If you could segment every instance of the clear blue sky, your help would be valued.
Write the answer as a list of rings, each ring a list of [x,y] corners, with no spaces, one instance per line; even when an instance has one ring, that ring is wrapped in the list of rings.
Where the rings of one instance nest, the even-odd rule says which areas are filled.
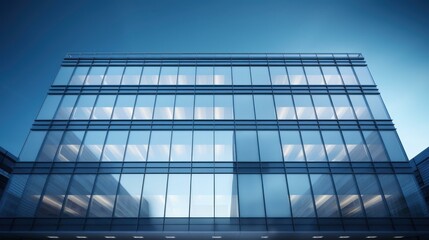
[[[410,158],[429,146],[429,50],[429,1],[406,0],[336,0],[322,1],[318,0],[276,1],[263,0],[169,1],[162,0],[146,1],[107,1],[51,0],[37,1],[1,0],[0,8],[0,145],[14,154],[18,154],[51,83],[66,52],[265,52],[361,52],[365,57]]]

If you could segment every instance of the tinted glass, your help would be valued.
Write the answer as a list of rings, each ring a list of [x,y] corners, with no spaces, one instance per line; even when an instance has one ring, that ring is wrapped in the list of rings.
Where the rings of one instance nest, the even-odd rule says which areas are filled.
[[[312,101],[310,95],[293,95],[296,110],[297,118],[300,119],[316,119]]]
[[[37,161],[53,161],[53,160],[55,156],[60,142],[62,137],[63,133],[62,131],[50,131],[46,136],[45,140],[37,158]]]
[[[214,217],[214,174],[192,174],[191,200],[190,213],[190,217]]]
[[[74,70],[74,67],[61,67],[54,81],[53,85],[67,85]]]
[[[171,132],[169,131],[153,131],[151,134],[149,152],[148,157],[148,161],[169,161],[170,149]]]
[[[89,70],[89,67],[83,67],[80,66],[76,67],[72,77],[70,81],[69,85],[83,85],[84,82],[86,78],[86,76]]]
[[[301,134],[305,153],[307,161],[326,161],[326,157],[323,144],[320,135],[319,131],[302,131]]]
[[[181,66],[183,67],[179,67],[178,80],[178,85],[190,85],[195,84],[195,78],[196,68],[194,67],[187,67]]]
[[[214,157],[214,151],[213,147],[214,147],[213,141],[214,141],[213,131],[194,131],[193,146],[193,161],[213,161]]]
[[[28,180],[21,198],[19,206],[15,210],[15,217],[33,217],[35,213],[37,207],[47,178],[47,174],[31,174]]]
[[[214,131],[215,135],[215,161],[234,161],[234,154],[233,149],[234,143],[234,136],[233,138],[234,132],[232,131]]]
[[[150,132],[148,131],[130,131],[127,147],[125,157],[125,161],[146,161],[149,142],[149,138]]]
[[[301,67],[292,67],[290,66],[286,68],[289,76],[289,80],[291,85],[306,85],[307,83],[304,73],[303,68]]]
[[[390,119],[389,115],[382,100],[380,95],[367,95],[365,96],[372,113],[374,119]]]
[[[106,71],[106,67],[91,67],[91,68],[85,82],[85,85],[101,85],[104,75]]]
[[[342,79],[345,85],[358,85],[357,80],[354,74],[352,67],[342,66],[338,68],[341,74]]]
[[[120,85],[122,77],[122,75],[124,71],[124,67],[114,66],[110,66],[107,70],[106,76],[104,78],[103,85]]]
[[[404,151],[401,143],[395,131],[381,131],[378,133],[380,133],[388,154],[391,161],[408,161],[406,155]]]
[[[143,179],[143,174],[122,174],[119,185],[118,190],[115,209],[114,217],[138,217],[139,213],[140,201],[142,189]]]
[[[232,174],[215,174],[215,217],[238,217],[238,206],[237,185],[237,176]]]
[[[140,84],[143,85],[154,85],[158,84],[158,80],[160,71],[160,67],[146,67],[148,66],[144,67],[141,78],[141,80]]]
[[[170,174],[168,180],[167,201],[165,217],[189,217],[189,212],[190,180],[190,174]]]
[[[336,67],[325,66],[321,68],[327,85],[341,85],[342,83],[341,77],[340,76]]]
[[[332,174],[338,198],[341,210],[342,216],[345,217],[363,217],[362,205],[355,181],[352,175],[340,174]]]
[[[61,96],[59,95],[48,95],[44,102],[44,103],[37,117],[37,119],[53,119],[55,113],[56,113],[58,105],[59,105],[61,100]]]
[[[353,110],[348,99],[346,95],[331,95],[331,97],[335,110],[336,114],[338,119],[352,119],[356,118],[354,116]]]
[[[155,100],[155,95],[141,95],[137,96],[136,102],[134,110],[134,114],[133,119],[152,119],[154,106]]]
[[[196,95],[195,98],[195,106],[194,119],[213,119],[214,109],[213,103],[214,99],[213,100],[213,95]]]
[[[174,119],[193,119],[194,109],[194,96],[192,95],[176,95],[175,109],[174,112]]]
[[[214,70],[214,84],[217,85],[230,85],[232,84],[231,67],[215,67]]]
[[[361,95],[349,95],[351,101],[357,118],[360,119],[370,119],[372,118],[369,110],[365,102],[365,100],[363,96]]]
[[[314,95],[312,96],[313,100],[315,109],[317,116],[318,119],[335,119],[336,117],[330,99],[328,95]]]
[[[156,99],[156,103],[154,113],[154,119],[173,119],[173,113],[175,97],[174,95],[157,95]]]
[[[349,155],[351,161],[371,161],[371,160],[366,147],[363,139],[359,131],[343,131],[343,135]]]
[[[354,70],[361,85],[373,85],[375,84],[369,71],[367,67],[354,67]]]
[[[256,131],[236,131],[236,149],[237,161],[251,161],[249,162],[259,161],[258,144]]]
[[[29,174],[13,174],[8,181],[8,185],[6,189],[3,193],[0,203],[0,216],[5,217],[14,217],[16,214],[16,210],[19,204],[19,199],[21,199],[23,195],[26,183],[29,177]]]
[[[196,82],[197,85],[212,85],[213,83],[213,67],[197,67],[197,71]]]
[[[388,161],[388,158],[383,144],[379,135],[377,131],[365,131],[361,132],[363,133],[368,149],[373,160],[374,161]]]
[[[75,174],[71,180],[70,187],[68,191],[68,195],[66,196],[62,216],[67,217],[85,217],[87,210],[95,178],[95,174]]]
[[[165,202],[165,198],[167,186],[167,174],[146,174],[144,180],[144,184],[142,197],[140,211],[140,217],[164,217]]]
[[[321,131],[327,156],[329,161],[349,161],[349,160],[343,140],[340,132],[338,131]]]
[[[275,101],[277,117],[279,120],[290,119],[296,119],[295,109],[294,106],[291,95],[276,95],[275,96],[274,95]]]
[[[251,80],[250,71],[249,67],[233,67],[232,70],[233,80],[233,84],[236,85],[249,85],[251,84]]]
[[[322,74],[319,67],[310,67],[306,66],[305,68],[305,72],[307,77],[308,83],[310,85],[321,85],[325,84],[324,81]]]
[[[190,162],[191,160],[192,146],[192,131],[173,131],[171,147],[171,150],[170,161],[185,161]]]
[[[289,83],[288,78],[285,67],[269,67],[271,77],[271,81],[273,85],[288,85]]]
[[[311,183],[312,185],[317,214],[318,217],[339,217],[338,203],[336,197],[335,191],[329,174],[310,174]]]
[[[85,136],[84,143],[81,148],[79,157],[78,161],[99,161],[102,151],[106,135],[106,131],[87,131],[86,135]]]
[[[412,216],[423,217],[423,216],[427,217],[429,214],[428,209],[420,190],[417,182],[414,175],[410,174],[396,174],[397,178],[408,206],[410,212]]]
[[[115,106],[113,113],[112,119],[131,119],[133,113],[136,96],[130,95],[119,95],[117,98]]]
[[[27,139],[23,147],[19,157],[20,161],[35,161],[38,153],[45,137],[46,133],[46,131],[31,131],[27,138]]]
[[[305,160],[304,156],[304,152],[302,146],[300,134],[298,131],[281,131],[280,134],[281,138],[282,146],[284,161],[303,161]]]
[[[113,111],[113,107],[116,99],[116,95],[99,95],[92,114],[91,119],[110,119]]]
[[[91,201],[89,208],[89,212],[88,217],[112,217],[113,210],[120,174],[99,174],[96,180]]]
[[[310,187],[309,180],[307,174],[287,174],[287,178],[289,189],[290,198],[293,217],[315,217],[315,213],[314,208],[312,195]]]
[[[255,118],[253,104],[253,100],[252,95],[234,95],[234,109],[235,119],[253,119]]]
[[[161,70],[159,81],[159,85],[176,85],[178,72],[178,68],[176,67],[162,67]]]
[[[103,153],[102,156],[102,161],[122,161],[124,156],[128,135],[128,131],[109,131],[104,147]]]
[[[400,188],[396,179],[395,175],[391,174],[379,174],[378,177],[380,181],[380,184],[382,188],[386,202],[390,211],[391,216],[398,217],[406,217],[410,215],[408,209],[405,199]]]
[[[269,85],[271,84],[270,79],[268,68],[269,67],[264,67],[260,66],[262,67],[251,67],[252,84],[255,85]]]
[[[367,217],[388,217],[389,215],[384,202],[383,196],[378,184],[378,180],[376,179],[375,175],[369,174],[357,174],[356,177],[357,182],[365,210],[366,210]]]
[[[279,136],[278,131],[258,131],[258,138],[260,155],[261,161],[283,161],[280,140]]]
[[[262,188],[261,177],[259,174],[239,174],[238,177],[239,201],[240,213],[240,217],[265,217],[264,201]]]
[[[267,217],[291,217],[291,213],[289,200],[288,195],[288,191],[286,183],[285,175],[281,174],[263,174],[264,197],[265,201],[266,211]]]
[[[56,113],[55,118],[56,119],[69,119],[72,112],[78,96],[76,95],[64,95],[60,105]]]
[[[274,105],[273,99],[272,95],[254,95],[254,99],[256,115],[256,119],[276,119],[276,115]]]
[[[95,103],[96,97],[95,95],[81,95],[79,98],[77,103],[75,107],[72,115],[72,119],[89,119],[91,115],[92,111],[93,108]]]
[[[84,135],[84,131],[66,131],[64,134],[61,144],[59,145],[58,152],[56,156],[55,161],[62,161],[67,162],[72,161],[76,161],[80,147],[81,146]]]
[[[214,95],[214,102],[215,100],[214,109],[214,118],[217,119],[232,119],[234,118],[233,107],[233,99],[231,95]]]
[[[37,210],[36,216],[41,217],[59,217],[60,213],[69,182],[70,178],[70,174],[51,174],[46,184],[44,194],[39,205],[38,212]]]

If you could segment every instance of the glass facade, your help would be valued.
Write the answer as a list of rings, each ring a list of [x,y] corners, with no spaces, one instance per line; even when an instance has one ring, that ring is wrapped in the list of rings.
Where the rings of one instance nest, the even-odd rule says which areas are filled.
[[[113,232],[132,231],[139,236],[149,232],[164,237],[163,232],[264,232],[259,238],[278,232],[301,237],[323,236],[325,231],[336,231],[340,234],[325,236],[335,238],[353,232],[359,239],[374,235],[371,231],[384,231],[395,235],[422,230],[429,213],[392,122],[361,54],[336,54],[210,55],[184,55],[136,55],[133,59],[114,56],[87,58],[83,55],[66,57],[26,140],[14,173],[0,203],[1,229],[9,231],[48,231],[53,237],[73,230],[82,235],[94,231],[110,236]]]

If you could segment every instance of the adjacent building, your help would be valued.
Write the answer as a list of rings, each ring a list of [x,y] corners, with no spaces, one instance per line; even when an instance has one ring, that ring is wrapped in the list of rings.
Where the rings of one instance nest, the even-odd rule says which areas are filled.
[[[15,163],[17,159],[14,155],[10,153],[6,150],[4,148],[0,147],[0,199],[2,196],[4,191]]]
[[[416,178],[425,198],[427,204],[429,204],[429,147],[428,147],[420,153],[410,160],[411,165],[414,171]]]
[[[27,138],[0,206],[0,236],[7,238],[44,239],[48,238],[71,239],[81,238],[154,239],[339,239],[392,238],[423,239],[429,236],[428,210],[393,124],[361,54],[70,54],[66,56]]]

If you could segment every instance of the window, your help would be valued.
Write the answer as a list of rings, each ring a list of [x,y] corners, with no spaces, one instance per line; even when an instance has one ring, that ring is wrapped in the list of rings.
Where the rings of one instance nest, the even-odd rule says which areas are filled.
[[[326,66],[325,66],[321,68],[327,85],[341,85],[343,84],[340,76],[336,67]]]
[[[429,213],[427,206],[423,197],[421,193],[421,189],[419,187],[417,183],[414,175],[410,174],[397,174],[396,176],[408,206],[409,211],[410,211],[412,216],[421,217],[427,217]]]
[[[319,67],[311,67],[307,66],[305,67],[305,71],[307,78],[309,86],[310,85],[323,85],[325,84],[324,81],[322,74]]]
[[[71,180],[70,187],[68,191],[68,195],[66,196],[62,216],[65,217],[85,217],[93,186],[96,175],[92,174],[75,174]]]
[[[92,197],[89,209],[88,217],[112,217],[113,209],[116,196],[117,187],[119,182],[120,174],[99,174],[97,177]]]
[[[161,69],[161,71],[159,81],[159,85],[176,85],[178,72],[178,67],[167,67],[163,66]]]
[[[349,95],[351,101],[356,115],[357,119],[370,119],[372,118],[369,110],[365,102],[365,100],[363,96],[361,95]]]
[[[65,120],[69,119],[72,112],[78,96],[76,95],[64,95],[60,105],[55,115],[55,119]]]
[[[299,119],[316,119],[316,117],[314,111],[313,104],[310,95],[293,95],[294,100],[295,104],[296,112],[298,120]]]
[[[165,217],[189,217],[189,207],[190,185],[190,174],[169,174],[168,184],[167,199],[166,212]]]
[[[386,208],[381,191],[378,185],[378,181],[375,176],[376,175],[370,174],[357,174],[356,177],[358,187],[360,191],[364,207],[366,211],[367,217],[388,217],[389,215]]]
[[[194,119],[213,119],[213,95],[195,95],[195,112]]]
[[[144,180],[144,184],[142,197],[140,211],[140,217],[164,217],[165,199],[167,184],[167,174],[146,174]]]
[[[385,145],[388,155],[391,161],[402,161],[407,162],[408,160],[406,155],[402,147],[402,145],[395,131],[381,131],[379,132]]]
[[[290,202],[289,204],[288,191],[284,174],[263,174],[262,177],[263,177],[264,195],[266,210],[267,217],[291,217]]]
[[[213,141],[214,141],[213,131],[194,131],[193,146],[193,161],[213,161],[214,155],[214,151],[213,147],[214,147]]]
[[[301,139],[299,131],[280,131],[284,161],[305,161],[303,147],[302,149]]]
[[[173,131],[172,141],[171,148],[171,152],[170,161],[185,161],[190,162],[191,160],[192,146],[192,131]]]
[[[110,119],[113,111],[113,107],[115,102],[116,96],[114,95],[99,95],[95,106],[92,115],[91,119]]]
[[[283,161],[280,140],[278,133],[278,131],[258,131],[258,138],[260,155],[261,161],[266,161],[270,162],[274,161]]]
[[[122,77],[122,75],[124,71],[124,67],[114,66],[110,66],[107,70],[106,76],[104,78],[103,85],[120,85]]]
[[[349,161],[349,160],[340,131],[321,131],[327,155],[329,161]]]
[[[287,174],[287,178],[289,190],[291,205],[293,217],[297,218],[300,217],[315,217],[314,207],[313,202],[309,181],[307,174]]]
[[[240,213],[240,217],[265,217],[264,201],[262,188],[261,177],[259,174],[239,174],[238,177],[239,202]]]
[[[84,131],[66,131],[64,134],[61,144],[59,146],[57,155],[55,161],[68,162],[72,162],[76,161],[83,138],[84,134]]]
[[[215,174],[215,217],[238,217],[238,206],[237,185],[237,176],[233,174]]]
[[[233,99],[231,95],[214,95],[214,102],[215,100],[214,109],[214,118],[217,119],[232,119],[234,118],[233,107]]]
[[[367,67],[354,67],[355,72],[359,81],[361,85],[375,85],[375,84],[369,71]]]
[[[59,95],[48,95],[44,102],[44,103],[40,111],[39,112],[37,119],[53,119],[54,115],[61,100],[61,96]]]
[[[310,174],[310,176],[314,197],[316,208],[318,218],[319,217],[339,217],[339,212],[338,205],[335,192],[333,186],[330,175],[328,174]]]
[[[58,217],[60,214],[64,199],[70,179],[71,175],[69,174],[51,174],[46,184],[45,191],[40,203],[38,210],[36,214],[37,217]]]
[[[328,95],[313,95],[313,100],[318,120],[319,119],[334,119],[336,118],[330,99]]]
[[[189,67],[181,66],[180,68],[179,66],[178,81],[178,85],[191,85],[195,84],[195,71],[196,71],[195,67]]]
[[[22,198],[24,192],[25,186],[29,177],[29,174],[13,174],[8,181],[8,185],[3,194],[0,203],[0,217],[14,217],[16,214],[16,210],[19,205],[19,199],[23,199]]]
[[[98,67],[91,67],[91,68],[85,82],[85,85],[101,85],[104,75],[106,71],[106,67],[96,66]]]
[[[347,97],[347,95],[331,95],[331,97],[335,110],[337,117],[339,120],[348,119],[353,119],[355,118],[353,112],[353,110]]]
[[[134,114],[133,119],[137,120],[142,119],[152,119],[154,106],[155,100],[155,95],[138,95],[137,98],[134,110]]]
[[[274,98],[275,99],[277,118],[280,120],[292,119],[296,119],[295,110],[291,95],[275,95]]]
[[[190,120],[193,119],[194,109],[194,96],[192,95],[176,95],[175,109],[174,114],[174,119],[186,119]]]
[[[342,80],[343,80],[345,85],[358,85],[358,83],[353,71],[352,67],[344,66],[343,66],[338,67],[338,68],[341,74]]]
[[[81,148],[79,157],[79,161],[99,161],[102,151],[106,134],[106,131],[87,131],[84,141],[84,143]]]
[[[28,180],[23,193],[18,207],[14,209],[16,217],[33,217],[35,213],[45,184],[47,178],[47,174],[31,174]]]
[[[125,161],[146,161],[148,149],[150,132],[148,131],[138,131],[132,130],[134,131],[130,131],[127,147],[125,157]]]
[[[382,100],[380,95],[367,95],[365,96],[367,100],[367,101],[372,113],[374,119],[390,119],[390,117],[388,113]]]
[[[231,67],[215,67],[214,70],[214,84],[217,85],[230,85],[232,84]]]
[[[306,85],[307,83],[304,73],[303,68],[299,66],[300,67],[294,67],[288,66],[287,69],[289,77],[290,84],[293,85]]]
[[[148,66],[144,67],[141,79],[141,85],[157,85],[160,71],[160,67],[146,67]]]
[[[131,119],[131,118],[133,114],[135,99],[136,97],[133,95],[118,95],[113,113],[112,119]]]
[[[116,202],[115,212],[114,217],[138,217],[139,211],[141,194],[143,181],[143,174],[122,174],[118,190]]]
[[[196,85],[212,85],[213,83],[213,67],[197,67]]]
[[[70,81],[69,85],[83,85],[84,82],[87,74],[89,70],[89,67],[85,67],[79,66],[77,67],[76,67],[72,77]]]
[[[148,161],[169,161],[170,149],[171,132],[169,131],[153,131],[151,134],[150,144],[148,157]]]
[[[324,150],[323,144],[321,139],[319,131],[302,131],[301,134],[305,153],[307,161],[326,161],[326,156]]]
[[[251,85],[251,82],[250,71],[249,67],[233,67],[232,70],[233,80],[233,84],[236,85]]]
[[[232,131],[214,131],[215,135],[215,147],[214,151],[215,155],[215,161],[226,161],[230,162],[234,161],[234,157],[233,146],[234,136],[233,138],[234,132]]]
[[[274,106],[273,97],[270,95],[254,95],[254,99],[256,115],[256,119],[260,120],[265,119],[276,119],[276,115]]]
[[[214,174],[192,174],[191,200],[190,213],[190,217],[214,217]]]
[[[74,70],[74,67],[68,67],[62,66],[59,71],[59,72],[56,77],[54,81],[53,85],[67,85]]]
[[[384,195],[387,204],[390,211],[391,216],[396,217],[409,217],[410,215],[404,197],[396,179],[394,174],[379,174],[378,176]]]
[[[288,77],[286,72],[286,68],[282,66],[283,67],[277,66],[270,66],[269,68],[271,77],[271,81],[273,85],[287,85],[289,84]]]
[[[173,119],[173,113],[175,96],[173,95],[157,95],[156,99],[156,103],[154,113],[154,119]]]
[[[53,160],[55,156],[60,142],[62,137],[63,133],[62,131],[49,131],[41,148],[39,154],[37,158],[37,161],[42,162],[53,161]]]
[[[351,174],[332,174],[341,210],[342,216],[345,217],[363,217],[362,204],[360,200],[359,193],[353,177]]]
[[[104,148],[102,157],[102,161],[122,161],[124,156],[128,135],[128,131],[109,131]]]
[[[256,131],[236,131],[236,149],[237,161],[246,162],[258,162],[259,160],[258,143],[257,138]]]
[[[142,67],[132,66],[127,66],[125,69],[125,70],[122,81],[122,85],[138,85],[140,81],[140,76],[142,71]],[[156,85],[156,80],[155,83]]]
[[[367,144],[368,149],[373,161],[379,161],[383,162],[384,161],[388,161],[388,158],[384,148],[384,146],[379,135],[377,131],[362,131],[363,135]]]
[[[250,119],[255,119],[253,104],[253,99],[252,95],[234,95],[234,109],[235,119],[239,120]]]
[[[35,161],[38,153],[45,137],[46,133],[46,131],[31,131],[27,138],[27,139],[21,152],[19,157],[20,161]]]
[[[262,67],[251,67],[252,83],[254,85],[271,85],[270,78],[269,74],[268,67],[264,67],[260,66]]]
[[[75,107],[72,115],[72,119],[89,119],[91,115],[92,110],[96,99],[96,95],[81,95]]]
[[[362,161],[371,161],[363,139],[362,138],[361,133],[358,131],[342,131],[345,142],[351,161],[357,162]]]

